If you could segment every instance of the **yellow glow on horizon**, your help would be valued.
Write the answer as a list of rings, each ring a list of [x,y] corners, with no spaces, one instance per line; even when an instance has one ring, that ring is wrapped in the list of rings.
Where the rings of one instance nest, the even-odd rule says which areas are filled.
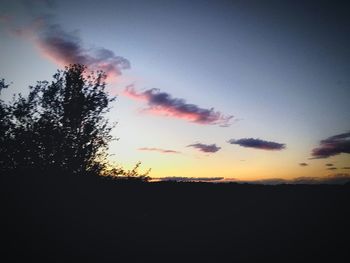
[[[285,179],[291,179],[301,177],[322,177],[330,174],[339,173],[346,173],[341,168],[349,164],[349,156],[343,156],[331,159],[305,160],[310,166],[303,167],[298,164],[303,161],[297,158],[292,158],[288,155],[282,157],[279,155],[261,157],[265,154],[267,155],[270,153],[259,153],[261,158],[248,160],[233,159],[225,153],[209,154],[208,155],[195,153],[185,154],[166,154],[145,152],[138,155],[138,159],[142,160],[141,171],[152,168],[150,176],[155,178],[170,177],[221,177],[240,180],[254,180],[278,178]],[[326,163],[334,163],[338,169],[333,171],[327,170]],[[128,168],[132,168],[136,162],[136,158],[134,163],[124,163]]]

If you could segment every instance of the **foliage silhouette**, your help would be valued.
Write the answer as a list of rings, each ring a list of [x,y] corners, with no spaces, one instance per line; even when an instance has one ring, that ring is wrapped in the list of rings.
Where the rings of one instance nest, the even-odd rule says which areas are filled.
[[[1,131],[0,162],[1,171],[16,171],[20,170],[33,171],[60,171],[71,174],[101,174],[108,164],[107,157],[108,143],[114,140],[110,133],[115,124],[110,124],[105,115],[110,109],[110,104],[116,99],[105,91],[106,84],[105,82],[106,76],[102,71],[90,72],[84,65],[74,64],[54,74],[52,82],[44,81],[37,82],[36,86],[31,86],[27,98],[18,93],[10,103],[0,102]],[[0,90],[9,87],[2,78]],[[139,180],[146,180],[148,176],[140,176]],[[131,176],[125,175],[127,177],[138,178],[136,173]],[[124,170],[120,170],[123,176]],[[138,169],[139,164],[134,168]]]
[[[11,108],[9,105],[5,104],[5,102],[0,99],[0,171],[4,170],[5,169],[6,170],[10,164],[9,147],[11,147],[12,141],[11,132],[9,131],[13,130],[13,125],[10,119],[11,113]],[[6,84],[4,79],[0,79],[0,96],[2,91],[2,90],[9,87],[9,84]]]
[[[349,208],[349,187],[341,185],[280,185],[274,186],[245,184],[181,183],[173,183],[169,182],[128,184],[98,176],[59,176],[47,176],[41,172],[29,177],[24,172],[23,176],[0,176],[0,206],[2,210],[2,225],[1,234],[3,241],[1,258],[5,258],[2,262],[189,262],[258,262],[263,261],[271,262],[348,262],[349,227],[350,213]]]
[[[134,168],[130,170],[126,170],[122,167],[115,165],[110,165],[110,163],[108,163],[101,173],[102,176],[109,179],[121,181],[135,182],[136,181],[146,182],[150,180],[151,178],[148,174],[152,171],[149,168],[146,172],[142,173],[141,174],[138,170],[142,162],[138,162],[134,167]],[[109,166],[111,168],[106,168]]]

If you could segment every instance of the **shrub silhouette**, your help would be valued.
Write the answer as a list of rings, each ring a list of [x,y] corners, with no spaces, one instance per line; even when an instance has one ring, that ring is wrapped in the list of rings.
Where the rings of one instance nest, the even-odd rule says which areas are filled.
[[[146,172],[142,173],[141,174],[138,170],[142,162],[138,162],[134,167],[134,168],[130,170],[126,170],[122,167],[120,167],[116,165],[112,165],[108,162],[105,168],[101,173],[102,176],[109,179],[121,181],[125,181],[134,182],[138,181],[145,182],[149,181],[151,178],[148,174],[152,171],[149,168]]]
[[[85,66],[77,64],[73,64],[54,74],[52,82],[42,81],[31,87],[28,96],[24,97],[20,94],[15,97],[11,103],[0,102],[1,132],[0,165],[2,172],[7,171],[29,170],[33,171],[59,171],[77,174],[100,174],[106,166],[108,143],[113,139],[110,133],[113,126],[104,115],[110,110],[110,103],[116,99],[105,92],[105,84],[106,75],[101,71],[89,72]],[[0,91],[8,86],[2,78],[0,85]],[[142,181],[146,179],[141,176]]]

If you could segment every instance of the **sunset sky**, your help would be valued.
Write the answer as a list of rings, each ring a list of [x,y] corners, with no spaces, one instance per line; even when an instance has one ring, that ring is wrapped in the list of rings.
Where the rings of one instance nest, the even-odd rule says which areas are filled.
[[[118,139],[110,145],[111,159],[128,169],[141,160],[144,171],[152,167],[151,177],[223,177],[227,179],[254,180],[274,178],[321,177],[338,174],[349,174],[350,164],[350,8],[330,1],[151,1],[118,0],[100,1],[0,0],[0,77],[13,84],[0,95],[4,99],[10,99],[15,91],[24,93],[38,80],[51,80],[56,70],[70,63],[84,63],[92,69],[104,69],[108,75],[108,92],[119,97],[109,115],[110,119],[118,123],[112,134]]]

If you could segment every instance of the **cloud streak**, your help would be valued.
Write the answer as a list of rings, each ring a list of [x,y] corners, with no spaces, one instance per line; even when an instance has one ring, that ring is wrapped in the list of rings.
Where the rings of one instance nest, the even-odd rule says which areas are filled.
[[[194,104],[189,104],[183,99],[178,98],[174,98],[168,93],[162,92],[158,89],[149,89],[141,92],[136,90],[133,85],[129,85],[124,91],[124,95],[134,99],[147,102],[148,107],[142,111],[152,114],[181,119],[191,122],[199,124],[210,125],[218,125],[222,127],[226,127],[230,126],[230,121],[234,116],[224,116],[220,111],[216,111],[212,108],[208,109],[202,108]]]
[[[179,182],[219,182],[225,178],[223,177],[164,177],[160,178],[152,178],[152,181],[157,182],[164,182],[168,181]]]
[[[330,137],[321,141],[319,147],[313,149],[312,152],[313,159],[317,159],[326,158],[344,153],[350,153],[350,132],[346,132],[348,133],[344,133],[333,136]]]
[[[197,149],[202,152],[207,153],[214,153],[220,150],[222,148],[215,145],[217,144],[208,144],[198,143],[194,143],[196,144],[191,144],[186,147],[192,147]]]
[[[257,138],[256,139],[252,138],[243,138],[241,139],[236,140],[234,139],[230,139],[227,143],[234,144],[244,147],[266,150],[282,150],[286,148],[285,144],[269,141],[262,140]]]
[[[291,179],[274,178],[250,181],[235,181],[237,182],[246,183],[263,184],[268,185],[289,184],[344,184],[348,182],[350,182],[350,174],[344,173],[341,173],[337,174],[333,174],[322,177],[299,177]]]
[[[332,174],[327,176],[321,177],[299,177],[291,179],[274,178],[248,181],[246,180],[239,180],[234,178],[214,177],[170,177],[152,178],[151,181],[156,182],[162,181],[161,182],[171,181],[178,182],[200,182],[223,183],[229,183],[252,184],[274,185],[285,184],[297,185],[304,184],[309,185],[322,184],[326,184],[341,185],[350,182],[350,174],[346,173],[341,173],[337,174]]]
[[[304,162],[303,163],[299,163],[300,166],[304,167],[308,166],[308,164]]]
[[[140,151],[147,151],[156,152],[168,154],[180,154],[181,152],[173,150],[172,150],[157,148],[144,147],[137,149]]]
[[[323,177],[299,177],[288,181],[288,183],[293,184],[344,184],[350,181],[350,174],[340,174],[342,173],[338,174],[330,175]]]

